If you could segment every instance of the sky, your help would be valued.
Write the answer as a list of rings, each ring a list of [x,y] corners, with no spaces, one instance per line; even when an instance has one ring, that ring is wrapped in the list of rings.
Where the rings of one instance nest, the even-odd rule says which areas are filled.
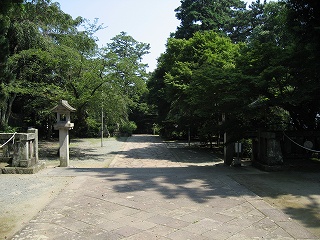
[[[111,41],[110,40],[121,32],[125,32],[137,41],[150,44],[150,53],[144,57],[143,62],[149,65],[148,71],[153,71],[156,67],[157,63],[157,59],[161,54],[165,52],[165,45],[171,33],[175,32],[177,27],[180,25],[180,22],[175,16],[174,10],[180,6],[180,0],[88,0],[51,0],[54,2],[59,2],[61,10],[68,14],[69,14],[74,18],[80,16],[93,22],[95,18],[99,19],[99,24],[103,24],[105,28],[96,33],[99,40],[98,44],[101,48]]]

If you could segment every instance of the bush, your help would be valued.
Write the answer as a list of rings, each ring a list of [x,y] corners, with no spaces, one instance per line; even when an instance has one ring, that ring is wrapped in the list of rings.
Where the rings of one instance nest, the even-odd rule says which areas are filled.
[[[131,136],[134,130],[135,131],[137,128],[137,126],[135,122],[131,121],[127,122],[126,122],[120,127],[120,131],[122,134],[126,134],[130,136]]]
[[[87,132],[85,133],[86,137],[96,137],[100,136],[101,132],[101,122],[96,121],[96,120],[91,118],[87,118],[86,120],[87,128]]]
[[[243,145],[243,157],[245,157],[250,158],[252,154],[252,139],[244,139],[241,141]]]
[[[2,131],[0,131],[0,132],[7,133],[11,133],[18,132],[20,130],[19,127],[12,127],[8,125],[4,126],[4,127]]]

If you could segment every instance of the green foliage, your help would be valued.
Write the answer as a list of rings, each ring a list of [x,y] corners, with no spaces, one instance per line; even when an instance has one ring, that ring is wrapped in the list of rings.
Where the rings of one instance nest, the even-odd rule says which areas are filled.
[[[295,127],[297,129],[319,130],[320,128],[319,122],[320,104],[319,91],[320,93],[320,11],[320,6],[318,1],[304,0],[299,1],[293,0],[286,0],[287,12],[286,25],[293,42],[291,48],[290,61],[287,61],[285,65],[289,70],[290,81],[291,99],[292,99],[286,107],[290,113]]]
[[[59,4],[48,0],[2,0],[0,7],[0,130],[15,126],[26,127],[31,125],[40,128],[40,134],[51,136],[51,126],[55,120],[50,110],[61,99],[66,99],[77,110],[72,118],[75,123],[74,133],[80,136],[95,136],[99,134],[101,115],[103,111],[106,126],[120,125],[123,130],[130,133],[136,129],[140,130],[144,124],[150,131],[157,111],[159,128],[171,136],[185,136],[189,127],[194,135],[200,135],[209,139],[225,131],[232,131],[240,139],[243,132],[259,129],[271,130],[298,129],[318,130],[320,126],[320,83],[319,79],[320,73],[320,22],[319,3],[311,0],[286,0],[268,3],[257,0],[246,10],[244,2],[237,0],[207,0],[203,1],[183,0],[176,12],[181,24],[173,38],[168,39],[166,52],[159,57],[157,69],[151,74],[146,73],[146,64],[141,63],[143,56],[149,52],[150,46],[137,41],[123,31],[101,50],[97,48],[95,33],[104,27],[95,20],[93,23],[80,17],[75,19],[61,10]],[[226,119],[221,125],[223,113]],[[83,31],[79,31],[79,26],[83,26]],[[151,106],[145,103],[147,98]]]
[[[304,44],[300,39],[301,33],[298,34],[292,25],[305,17],[305,15],[295,15],[294,20],[291,19],[293,13],[297,14],[302,8],[307,8],[308,4],[293,7],[288,0],[288,4],[271,2],[261,7],[263,22],[257,25],[252,34],[246,49],[243,53],[242,58],[239,62],[239,67],[244,75],[250,76],[253,95],[251,97],[254,102],[261,97],[268,99],[263,106],[263,114],[260,116],[263,129],[283,129],[289,127],[297,129],[315,129],[319,127],[316,120],[319,113],[319,101],[315,94],[319,91],[319,80],[318,73],[319,69],[318,52],[315,48],[320,45],[318,41],[312,42],[317,34],[308,35],[304,34],[303,39],[308,41]],[[309,24],[300,22],[304,27]],[[307,45],[312,46],[312,52]]]
[[[133,132],[137,129],[137,125],[134,123],[136,122],[130,121],[126,122],[124,122],[120,127],[120,129],[121,133],[125,134],[132,135]]]
[[[153,134],[158,135],[161,133],[161,126],[159,124],[155,124],[155,122],[152,127],[152,130]]]
[[[222,34],[225,36],[231,36],[236,41],[238,41],[245,38],[246,27],[249,23],[248,19],[246,19],[247,12],[246,5],[243,1],[239,0],[181,0],[181,6],[175,10],[177,18],[182,21],[174,35],[176,38],[187,39],[192,37],[195,32],[211,30]]]
[[[190,39],[169,39],[166,52],[162,57],[160,67],[165,66],[163,72],[163,84],[159,87],[163,87],[165,99],[169,104],[169,108],[166,114],[165,122],[174,122],[180,127],[190,126],[194,129],[206,129],[210,132],[217,132],[217,127],[220,116],[226,110],[231,113],[235,107],[240,105],[234,105],[234,101],[238,95],[236,85],[240,80],[235,71],[235,59],[239,54],[240,46],[231,42],[230,39],[223,37],[212,31],[198,32]],[[161,79],[153,77],[149,82],[149,86]],[[152,91],[160,91],[155,88],[150,90],[151,94],[156,94]]]
[[[209,139],[226,131],[233,133],[235,139],[242,139],[244,132],[260,129],[268,130],[303,129],[320,129],[320,107],[319,97],[320,87],[319,75],[320,32],[319,3],[308,0],[299,1],[295,0],[289,0],[278,2],[263,3],[259,0],[255,2],[246,10],[241,9],[242,4],[236,6],[237,1],[191,1],[185,0],[177,10],[177,17],[181,20],[181,24],[174,36],[179,39],[172,38],[168,40],[166,52],[159,58],[157,68],[152,75],[148,83],[149,91],[149,102],[157,106],[158,116],[158,122],[166,134],[180,136],[190,127],[198,135],[202,138]],[[232,24],[225,13],[230,13],[236,9]],[[220,4],[225,4],[226,8],[213,8]],[[227,29],[233,25],[234,32]],[[225,115],[225,122],[220,118]],[[229,8],[232,4],[237,7]]]
[[[86,137],[98,137],[101,130],[101,122],[98,122],[97,119],[93,118],[89,116],[90,117],[86,118],[86,123],[88,127],[88,130],[86,134]]]
[[[1,1],[0,24],[1,37],[0,66],[0,129],[6,127],[10,123],[25,127],[32,125],[40,129],[40,134],[50,137],[52,133],[52,126],[55,120],[50,110],[61,99],[68,100],[71,105],[78,110],[71,118],[75,123],[74,134],[81,136],[98,135],[102,109],[105,116],[106,125],[129,122],[129,115],[138,109],[143,109],[142,97],[147,91],[145,82],[147,78],[146,65],[141,62],[143,56],[148,53],[149,45],[135,40],[123,32],[117,36],[103,49],[97,48],[95,33],[104,27],[96,20],[92,23],[88,20],[80,17],[73,19],[70,15],[63,12],[58,3],[54,3],[50,0],[25,0],[22,5],[14,4],[20,1]],[[80,31],[78,26],[82,26],[84,30]]]
[[[129,117],[146,107],[143,101],[140,100],[147,94],[146,82],[148,75],[146,71],[147,65],[141,62],[143,56],[148,53],[150,48],[149,44],[142,43],[137,41],[130,36],[129,36],[124,32],[122,32],[114,37],[111,42],[106,47],[102,49],[101,53],[104,67],[103,74],[108,73],[103,77],[105,80],[105,84],[103,84],[103,98],[104,107],[108,121],[108,124],[114,124],[129,121]]]
[[[8,121],[11,113],[11,109],[12,103],[16,95],[11,93],[7,91],[6,87],[7,83],[13,79],[13,76],[8,69],[7,61],[10,54],[10,42],[8,37],[10,32],[10,28],[11,22],[12,12],[19,9],[22,2],[22,0],[4,0],[0,2],[0,130],[5,130],[8,126]]]

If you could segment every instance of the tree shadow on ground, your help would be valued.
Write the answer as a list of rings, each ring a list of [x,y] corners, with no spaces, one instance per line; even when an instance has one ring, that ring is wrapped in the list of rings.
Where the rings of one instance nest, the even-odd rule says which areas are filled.
[[[57,142],[51,142],[45,141],[47,142],[40,142],[39,145],[39,159],[41,160],[45,160],[50,161],[59,160],[59,143]],[[97,151],[96,150],[95,148],[90,148],[89,146],[85,147],[81,146],[83,147],[70,147],[69,150],[69,155],[70,159],[74,159],[83,160],[89,159],[98,160],[99,158],[99,154],[93,154]],[[82,141],[77,141],[82,143]]]
[[[232,175],[233,179],[261,197],[265,199],[270,203],[278,207],[294,219],[298,220],[311,228],[319,229],[318,232],[320,235],[320,189],[319,187],[320,179],[319,173],[309,172],[289,171],[291,172],[271,172],[263,174],[258,173],[258,174],[243,175],[237,174]]]
[[[167,201],[181,199],[181,204],[209,204],[211,200],[221,198],[221,202],[214,206],[208,205],[208,211],[227,206],[230,201],[223,201],[232,198],[241,201],[248,198],[255,198],[256,194],[286,213],[293,219],[297,220],[309,228],[319,228],[320,216],[320,190],[319,186],[320,178],[319,173],[277,172],[273,173],[263,172],[251,167],[231,168],[218,163],[213,166],[209,167],[159,168],[118,168],[110,169],[78,168],[65,170],[70,174],[77,176],[82,174],[99,176],[104,184],[85,186],[90,194],[96,195],[100,199],[102,193],[107,199],[118,198],[122,193],[122,201],[127,201],[134,207],[148,200],[152,204],[153,199],[148,199],[147,192],[155,192],[159,194]],[[124,158],[143,159],[149,159],[173,161],[195,162],[199,163],[210,160],[215,161],[214,155],[206,150],[182,148],[168,149],[159,137],[134,136],[134,138],[129,138],[127,142],[145,142],[150,143],[147,147],[132,149],[125,151],[111,151],[110,154],[121,154]],[[131,199],[124,199],[129,195],[136,196]],[[238,208],[240,204],[235,206],[228,206]]]
[[[166,168],[131,168],[126,169],[122,168],[112,169],[70,169],[69,171],[98,174],[107,184],[101,184],[95,189],[90,191],[101,193],[111,198],[121,194],[136,196],[129,200],[133,205],[137,204],[141,204],[141,201],[148,201],[148,192],[156,192],[169,202],[172,199],[181,199],[181,204],[187,203],[208,204],[208,211],[212,211],[217,208],[230,207],[240,207],[243,200],[250,198],[255,198],[256,194],[262,198],[277,199],[282,199],[282,206],[276,206],[286,213],[291,218],[297,220],[309,228],[316,228],[320,237],[319,227],[320,215],[320,202],[319,175],[308,176],[300,175],[299,179],[295,173],[268,173],[259,171],[250,167],[246,168],[232,168],[222,165],[206,167]],[[217,206],[210,206],[210,201],[218,198],[222,199]],[[229,206],[230,198],[238,201],[239,205]],[[284,196],[288,196],[288,200],[283,200]],[[302,198],[305,202],[298,204]],[[149,199],[152,205],[153,199]],[[295,205],[291,202],[289,201],[294,201]],[[268,212],[265,213],[268,217]]]
[[[162,140],[158,135],[144,134],[137,134],[130,137],[128,137],[126,141],[128,142],[139,143],[161,143],[162,141]]]
[[[159,168],[114,168],[102,169],[104,168],[94,169],[79,168],[73,169],[67,169],[67,171],[78,173],[94,173],[109,183],[106,187],[110,184],[112,185],[115,192],[122,193],[130,193],[146,191],[155,191],[161,194],[166,199],[175,199],[181,197],[191,200],[197,203],[205,203],[209,200],[218,196],[223,198],[232,197],[238,197],[244,194],[254,196],[254,194],[247,190],[245,188],[234,181],[230,181],[224,182],[225,176],[215,169],[229,168],[222,165],[218,165],[213,167],[191,167]]]
[[[161,149],[157,147],[150,146],[146,148],[132,149],[125,151],[120,151],[110,152],[113,154],[119,154],[127,158],[134,158],[135,160],[140,159],[150,159],[150,155],[144,151],[147,149],[152,152],[159,152],[153,156],[152,154],[152,159],[156,160],[160,160],[176,162],[187,163],[197,163],[216,162],[220,162],[221,158],[216,156],[212,151],[205,149],[183,149],[177,148],[169,150],[169,154],[161,153]]]
[[[130,149],[125,151],[115,151],[110,153],[115,154],[119,154],[126,158],[131,158],[136,160],[139,159],[149,159],[151,158],[155,160],[162,160],[175,162],[190,163],[197,163],[216,162],[220,162],[221,158],[216,155],[213,151],[209,149],[195,148],[172,148],[168,149],[162,144],[151,144],[147,147]]]
[[[204,148],[170,148],[172,149],[168,149],[178,158],[180,162],[187,163],[204,163],[209,161],[210,162],[220,162],[221,160],[220,156],[217,156],[217,155],[213,150]]]
[[[105,158],[106,154],[113,156],[115,155],[101,148],[101,140],[99,139],[87,138],[89,139],[72,139],[70,142],[69,152],[69,156],[70,160],[84,161],[88,160],[101,161]],[[59,140],[53,140],[51,141],[39,141],[39,160],[54,161],[59,160]],[[104,144],[107,149],[112,142],[122,143],[127,141],[127,137],[120,137],[118,138],[104,138]]]

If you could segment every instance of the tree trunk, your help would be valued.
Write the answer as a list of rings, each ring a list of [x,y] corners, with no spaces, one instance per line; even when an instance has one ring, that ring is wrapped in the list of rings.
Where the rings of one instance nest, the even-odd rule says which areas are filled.
[[[4,130],[7,128],[8,124],[12,111],[12,106],[14,101],[16,97],[16,94],[11,94],[8,96],[6,95],[2,92],[1,94],[3,95],[1,99],[0,100],[0,130]]]

